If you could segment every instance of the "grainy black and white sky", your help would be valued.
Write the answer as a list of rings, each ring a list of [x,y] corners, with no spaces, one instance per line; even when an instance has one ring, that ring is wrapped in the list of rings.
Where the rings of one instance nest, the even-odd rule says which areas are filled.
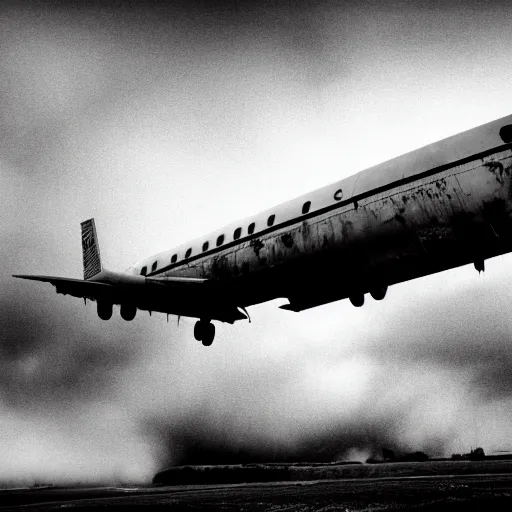
[[[512,257],[506,256],[489,261],[484,276],[467,267],[394,286],[385,301],[354,309],[347,300],[298,314],[281,311],[275,302],[252,308],[253,322],[218,326],[215,344],[206,350],[192,338],[192,319],[166,323],[164,315],[141,315],[128,324],[115,315],[109,323],[97,319],[94,305],[56,294],[52,286],[14,280],[11,273],[28,273],[82,277],[79,222],[95,216],[105,265],[122,271],[140,259],[405,152],[510,113],[512,17],[506,2],[248,2],[180,2],[172,4],[116,2],[117,7],[99,7],[97,3],[3,2],[0,11],[0,426],[0,481],[149,481],[154,472],[167,464],[277,458],[362,459],[386,447],[399,451],[423,450],[432,455],[448,455],[482,445],[486,451],[512,449],[512,319],[510,312]]]

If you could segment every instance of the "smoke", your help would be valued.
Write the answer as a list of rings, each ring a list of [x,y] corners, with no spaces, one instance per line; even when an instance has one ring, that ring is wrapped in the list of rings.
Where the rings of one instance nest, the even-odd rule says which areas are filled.
[[[422,450],[431,455],[445,455],[477,446],[506,449],[510,437],[511,363],[507,257],[490,261],[484,279],[467,267],[393,287],[385,301],[354,309],[345,301],[295,315],[278,310],[276,302],[251,308],[252,324],[218,325],[216,343],[207,350],[192,339],[193,321],[144,315],[127,324],[116,313],[109,323],[97,319],[94,305],[54,293],[52,286],[11,279],[13,272],[81,277],[80,221],[95,216],[105,266],[119,271],[145,257],[373,164],[447,135],[504,115],[509,104],[509,30],[499,6],[482,21],[479,9],[428,11],[391,3],[380,11],[326,2],[313,9],[305,4],[238,2],[209,5],[190,2],[187,8],[142,4],[120,10],[91,7],[41,8],[37,3],[4,5],[0,14],[0,130],[3,136],[0,157],[0,262],[0,401],[2,424],[0,435],[1,479],[8,482],[149,481],[156,470],[168,464],[295,460],[363,459],[387,448],[399,452]],[[455,56],[457,77],[444,74],[447,50]],[[490,99],[488,76],[493,76],[493,95]]]

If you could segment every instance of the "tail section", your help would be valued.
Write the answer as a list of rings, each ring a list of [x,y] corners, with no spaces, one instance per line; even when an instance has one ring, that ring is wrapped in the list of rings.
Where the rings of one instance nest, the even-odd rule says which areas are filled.
[[[90,279],[102,271],[102,267],[101,263],[99,245],[97,237],[94,219],[92,218],[81,223],[82,245],[83,256],[84,278],[86,280]]]

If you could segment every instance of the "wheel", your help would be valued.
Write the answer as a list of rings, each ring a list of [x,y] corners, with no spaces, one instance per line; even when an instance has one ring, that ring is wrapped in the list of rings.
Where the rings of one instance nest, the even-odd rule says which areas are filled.
[[[204,328],[203,323],[201,320],[199,320],[195,323],[194,330],[194,336],[197,341],[201,341],[202,340]]]
[[[122,318],[127,321],[130,321],[134,319],[136,315],[137,310],[136,306],[135,306],[131,304],[121,304],[120,313]]]
[[[202,342],[203,346],[210,346],[213,342],[215,335],[215,325],[210,322],[210,323],[206,324],[203,333]]]
[[[97,312],[100,319],[105,320],[109,320],[112,316],[113,310],[113,306],[111,303],[98,301],[97,306]]]
[[[370,293],[373,298],[374,299],[378,301],[383,300],[386,295],[387,291],[387,286],[383,286],[383,287],[376,288],[370,291]]]
[[[358,294],[351,295],[349,298],[352,305],[356,307],[360,307],[363,306],[364,302],[364,294],[362,293],[356,293]]]

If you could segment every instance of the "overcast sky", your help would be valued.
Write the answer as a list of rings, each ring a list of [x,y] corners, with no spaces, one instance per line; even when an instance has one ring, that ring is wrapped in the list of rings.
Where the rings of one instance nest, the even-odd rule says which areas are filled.
[[[506,3],[371,2],[267,2],[186,3],[187,8],[161,8],[149,3],[129,8],[49,8],[41,3],[6,3],[0,12],[0,258],[0,479],[14,481],[148,481],[162,466],[197,460],[197,455],[247,452],[257,457],[310,457],[327,452],[335,458],[364,458],[386,447],[400,451],[423,450],[432,455],[448,455],[481,445],[486,451],[512,449],[512,358],[510,300],[512,258],[506,255],[487,262],[482,276],[469,266],[394,286],[382,303],[370,300],[358,310],[346,300],[297,314],[277,309],[279,301],[251,308],[252,323],[219,324],[213,347],[206,348],[193,339],[193,318],[167,322],[164,315],[142,313],[129,324],[116,313],[108,323],[97,318],[95,305],[59,295],[48,285],[11,279],[13,272],[82,277],[80,222],[95,216],[104,264],[112,270],[124,270],[138,260],[413,149],[511,113],[511,12]]]

